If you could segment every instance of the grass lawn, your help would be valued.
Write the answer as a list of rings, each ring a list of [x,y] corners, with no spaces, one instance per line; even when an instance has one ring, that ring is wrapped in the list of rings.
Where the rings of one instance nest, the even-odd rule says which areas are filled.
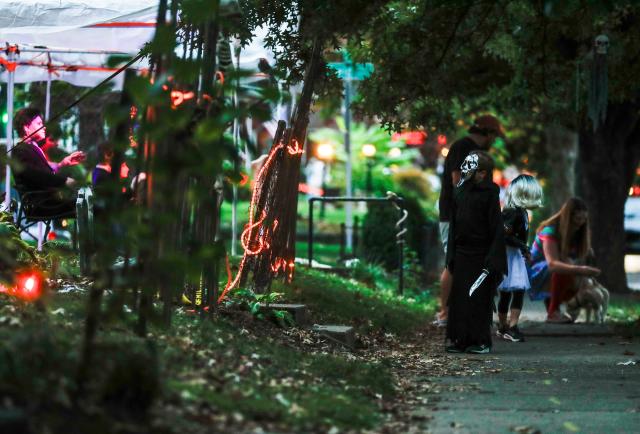
[[[79,358],[87,292],[58,293],[53,291],[40,309],[0,294],[0,394],[6,398],[0,410],[0,432],[18,432],[27,425],[35,432],[155,432],[162,433],[239,432],[259,427],[272,432],[328,431],[333,427],[356,430],[373,429],[382,422],[381,407],[396,394],[395,385],[384,360],[365,360],[306,330],[295,328],[282,329],[270,321],[253,316],[239,304],[223,307],[212,321],[202,321],[181,308],[175,313],[172,329],[166,330],[154,324],[146,339],[132,334],[135,312],[108,310],[108,296],[85,394],[77,402],[76,375]],[[372,289],[353,280],[299,267],[293,284],[274,283],[273,289],[283,293],[284,300],[308,303],[314,321],[355,325],[360,333],[395,333],[408,336],[431,315],[434,305],[397,297],[388,291]]]

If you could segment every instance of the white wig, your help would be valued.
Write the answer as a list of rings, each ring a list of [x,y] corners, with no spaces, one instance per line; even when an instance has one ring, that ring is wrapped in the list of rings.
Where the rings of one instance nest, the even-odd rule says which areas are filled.
[[[542,206],[543,191],[536,179],[530,175],[520,175],[512,180],[506,191],[504,206],[506,208],[516,208],[533,209]]]

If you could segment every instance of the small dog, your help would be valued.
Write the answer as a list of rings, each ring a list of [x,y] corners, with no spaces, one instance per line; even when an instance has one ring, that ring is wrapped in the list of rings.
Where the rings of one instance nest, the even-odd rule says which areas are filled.
[[[590,324],[592,312],[595,314],[595,320],[599,323],[603,323],[608,309],[609,301],[609,291],[592,277],[581,277],[577,279],[578,291],[576,295],[571,300],[567,302],[567,312],[575,322],[579,315],[582,308],[586,310],[586,322]]]

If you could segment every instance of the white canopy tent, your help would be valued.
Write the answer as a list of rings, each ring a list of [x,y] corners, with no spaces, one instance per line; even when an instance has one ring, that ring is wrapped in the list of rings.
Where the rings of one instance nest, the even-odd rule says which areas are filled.
[[[114,69],[107,66],[109,57],[116,54],[134,55],[153,37],[158,0],[96,0],[90,1],[34,0],[6,1],[0,0],[0,45],[7,47],[4,54],[0,56],[0,63],[5,68],[0,74],[0,81],[7,83],[7,111],[9,115],[6,134],[6,144],[9,151],[13,146],[13,84],[41,81],[47,81],[45,117],[49,118],[50,104],[50,84],[52,80],[62,80],[78,86],[93,87],[113,73]],[[4,209],[10,209],[10,168],[7,164],[5,180],[5,194]],[[113,84],[121,88],[122,76]]]
[[[6,47],[5,53],[0,53],[0,82],[7,82],[7,111],[9,115],[6,134],[8,151],[14,146],[12,118],[13,114],[13,87],[15,83],[47,81],[47,92],[45,118],[49,118],[50,104],[50,85],[52,80],[62,80],[77,86],[92,87],[109,77],[116,69],[108,66],[108,59],[114,55],[136,55],[143,46],[153,38],[159,0],[0,0],[0,46]],[[240,56],[234,63],[242,69],[256,69],[260,57],[273,63],[273,54],[264,49],[263,42],[266,30],[260,28],[251,44],[242,48]],[[6,172],[4,209],[10,209],[10,169],[7,164]],[[113,79],[113,86],[118,89],[122,87],[123,75]],[[148,66],[144,61],[140,61],[131,66],[142,70]],[[236,138],[237,124],[233,131]]]

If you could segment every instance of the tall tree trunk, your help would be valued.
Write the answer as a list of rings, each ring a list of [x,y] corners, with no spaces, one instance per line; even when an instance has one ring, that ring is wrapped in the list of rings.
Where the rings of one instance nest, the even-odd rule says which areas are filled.
[[[547,200],[553,213],[559,210],[566,200],[575,195],[575,180],[574,171],[576,163],[578,147],[578,133],[558,124],[551,124],[545,129],[546,143],[546,147],[550,169],[549,172],[549,184],[554,187],[549,190]]]
[[[612,292],[623,292],[628,290],[624,266],[625,244],[624,221],[624,208],[630,186],[633,179],[632,175],[636,168],[640,159],[640,127],[638,111],[640,104],[632,102],[610,104],[605,122],[595,133],[591,125],[587,124],[581,129],[579,139],[579,157],[581,169],[581,192],[588,205],[592,231],[592,241],[598,267],[602,269],[601,282]]]

